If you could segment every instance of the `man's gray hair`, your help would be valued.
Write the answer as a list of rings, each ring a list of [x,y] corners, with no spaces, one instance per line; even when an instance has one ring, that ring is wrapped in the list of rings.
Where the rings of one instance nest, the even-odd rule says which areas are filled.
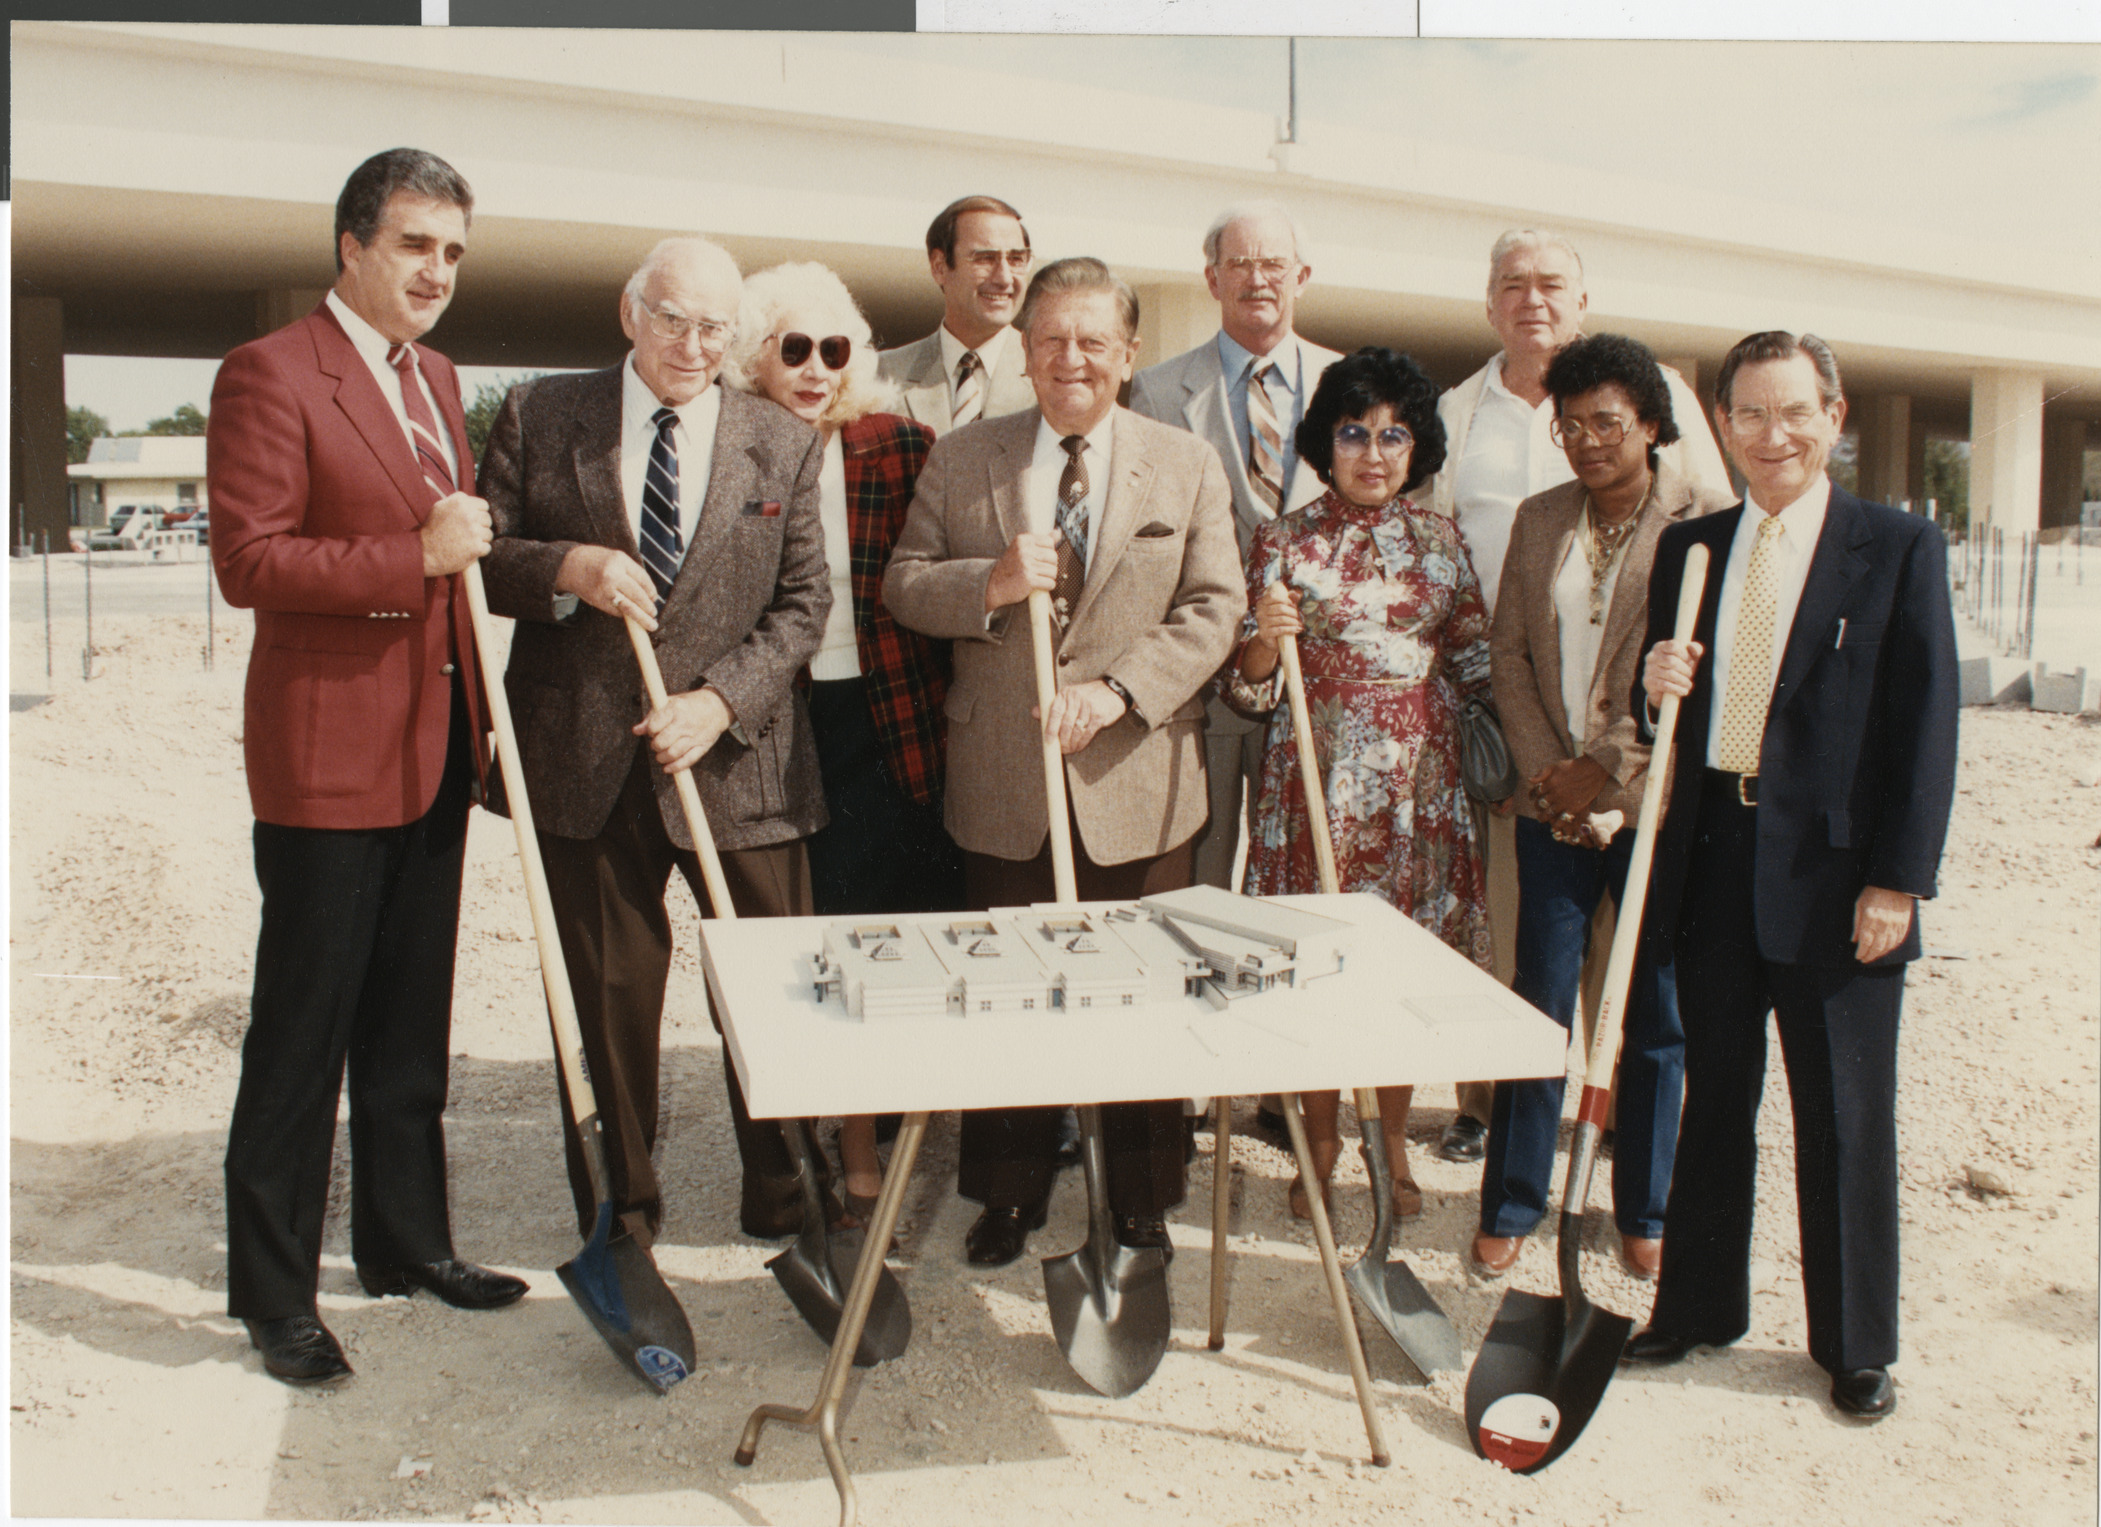
[[[1536,229],[1513,229],[1502,234],[1492,247],[1488,287],[1493,288],[1497,273],[1506,258],[1517,250],[1544,247],[1558,248],[1566,253],[1574,264],[1579,288],[1584,282],[1583,263],[1579,252],[1566,236],[1556,231]]]
[[[1055,261],[1040,268],[1030,281],[1014,326],[1024,334],[1028,334],[1036,308],[1046,297],[1071,292],[1105,291],[1115,295],[1128,340],[1136,338],[1140,316],[1139,301],[1133,289],[1104,262],[1093,257],[1077,256]]]
[[[1725,413],[1730,409],[1734,379],[1745,364],[1790,360],[1798,354],[1811,360],[1817,378],[1820,401],[1827,408],[1843,399],[1843,386],[1836,358],[1828,344],[1815,335],[1805,332],[1798,336],[1784,331],[1764,331],[1747,336],[1732,347],[1722,362],[1716,381],[1716,407]]]
[[[624,290],[624,303],[630,317],[638,324],[647,320],[641,306],[644,292],[652,275],[683,258],[698,258],[710,263],[718,263],[741,289],[742,275],[733,256],[719,244],[698,235],[670,236],[658,242],[629,279]],[[722,315],[733,321],[735,314]]]
[[[1291,232],[1294,259],[1301,265],[1309,263],[1307,247],[1294,218],[1283,204],[1273,199],[1252,199],[1231,204],[1218,213],[1203,236],[1203,251],[1207,267],[1216,267],[1219,259],[1219,249],[1225,230],[1238,222],[1269,218],[1281,220]]]

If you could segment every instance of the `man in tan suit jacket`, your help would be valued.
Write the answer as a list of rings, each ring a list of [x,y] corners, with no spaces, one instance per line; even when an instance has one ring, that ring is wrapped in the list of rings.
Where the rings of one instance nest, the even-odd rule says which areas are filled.
[[[1024,374],[1021,340],[1011,326],[1033,256],[1028,235],[1015,208],[995,197],[976,195],[957,199],[936,216],[926,234],[930,275],[943,294],[944,318],[936,331],[915,342],[880,353],[879,375],[900,387],[902,412],[941,435],[977,419],[1001,417],[1031,407],[1036,397]]]
[[[710,905],[670,774],[691,768],[739,915],[808,915],[811,889],[802,838],[826,822],[810,722],[792,680],[818,646],[831,602],[818,509],[822,447],[811,429],[771,402],[714,385],[742,288],[731,256],[703,239],[666,239],[650,254],[621,297],[621,321],[634,346],[627,361],[604,372],[548,377],[511,389],[493,429],[481,469],[497,537],[484,566],[491,609],[519,620],[505,679],[604,1131],[615,1207],[625,1230],[647,1244],[659,1229],[663,1208],[651,1157],[657,1126],[658,1037],[671,944],[663,893],[676,866],[704,909]],[[775,1122],[750,1120],[728,1051],[722,1061],[744,1172],[741,1224],[753,1236],[787,1235],[800,1221],[794,1168]],[[623,617],[632,614],[651,630],[669,696],[661,709],[648,706]],[[577,1136],[564,1113],[571,1181],[586,1232],[594,1206]]]
[[[965,852],[968,899],[979,909],[1053,898],[1040,739],[1055,736],[1064,753],[1080,898],[1121,899],[1190,884],[1188,843],[1206,818],[1201,688],[1223,663],[1246,607],[1228,486],[1217,453],[1193,435],[1140,418],[1114,404],[1136,352],[1137,299],[1101,262],[1081,257],[1049,265],[1032,281],[1020,318],[1037,408],[941,439],[930,455],[884,582],[884,600],[901,624],[955,642],[949,717],[947,827]],[[1044,1218],[1054,1167],[1056,1109],[1018,1109],[964,1115],[959,1187],[986,1207],[965,1241],[970,1260],[988,1266],[1012,1261]],[[1104,1107],[1112,1215],[1124,1244],[1169,1246],[1162,1214],[1182,1198],[1184,1134],[1179,1100]],[[1056,699],[1039,722],[1026,598],[1040,587],[1059,604]]]

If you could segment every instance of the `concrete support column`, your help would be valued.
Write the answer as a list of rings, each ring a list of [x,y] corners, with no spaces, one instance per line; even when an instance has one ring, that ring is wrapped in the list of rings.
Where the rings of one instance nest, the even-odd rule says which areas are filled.
[[[1852,416],[1858,430],[1859,447],[1858,470],[1861,496],[1876,502],[1899,504],[1912,498],[1909,465],[1911,442],[1909,395],[1893,394],[1862,398]]]
[[[10,494],[6,512],[9,547],[36,544],[40,533],[48,533],[53,545],[63,551],[67,544],[68,509],[65,413],[63,311],[59,298],[14,296],[12,303],[12,373]]]
[[[1908,443],[1906,451],[1906,494],[1913,499],[1918,512],[1925,513],[1925,449],[1928,431],[1923,421],[1913,418],[1908,425]]]
[[[265,289],[256,293],[256,324],[255,337],[263,336],[307,316],[325,297],[327,288],[302,288]]]
[[[1136,286],[1140,307],[1140,348],[1136,363],[1139,369],[1174,358],[1216,334],[1219,326],[1219,307],[1202,284],[1159,283]]]
[[[1990,369],[1972,374],[1970,508],[1973,524],[1989,523],[2010,537],[2038,529],[2042,471],[2043,379],[2039,373]]]
[[[2085,420],[2045,415],[2043,433],[2040,523],[2043,528],[2078,526],[2083,493],[2084,459],[2090,431]]]

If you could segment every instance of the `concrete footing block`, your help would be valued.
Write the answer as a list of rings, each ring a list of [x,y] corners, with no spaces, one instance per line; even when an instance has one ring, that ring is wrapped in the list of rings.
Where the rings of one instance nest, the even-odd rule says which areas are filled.
[[[2031,703],[2033,696],[2033,673],[2028,665],[2015,659],[1988,656],[1963,660],[1958,664],[1959,684],[1959,702],[1963,707],[2010,703],[2020,704]]]
[[[2088,686],[2087,671],[2084,667],[2064,672],[2051,672],[2045,663],[2036,663],[2031,680],[2031,705],[2035,710],[2066,714],[2075,714],[2096,708],[2096,697]]]

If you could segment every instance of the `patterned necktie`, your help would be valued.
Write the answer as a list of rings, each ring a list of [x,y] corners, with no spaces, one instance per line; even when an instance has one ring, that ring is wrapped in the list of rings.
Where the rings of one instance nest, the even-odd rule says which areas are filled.
[[[1283,497],[1282,463],[1283,451],[1282,434],[1267,384],[1268,379],[1279,374],[1274,362],[1262,362],[1252,371],[1247,388],[1247,404],[1250,429],[1248,470],[1251,486],[1273,514],[1281,510]]]
[[[982,415],[984,399],[983,365],[978,353],[973,350],[964,352],[957,365],[955,396],[952,414],[952,429],[979,419]]]
[[[1061,627],[1068,622],[1084,585],[1088,528],[1086,501],[1091,486],[1083,457],[1087,442],[1083,435],[1070,435],[1060,441],[1069,458],[1059,481],[1056,515],[1059,538],[1056,549],[1057,563],[1056,581],[1051,592],[1054,612]]]
[[[413,345],[404,343],[393,346],[388,353],[388,361],[399,373],[405,414],[409,422],[419,468],[441,499],[457,490],[456,480],[440,440],[437,423],[418,379],[418,365]]]
[[[641,500],[641,556],[657,590],[659,610],[670,590],[679,568],[683,552],[678,513],[679,479],[674,429],[679,417],[670,407],[660,407],[650,419],[657,432],[650,451]]]
[[[1778,516],[1766,513],[1748,562],[1723,705],[1716,764],[1721,770],[1754,775],[1758,770],[1764,728],[1772,690],[1772,650],[1775,624],[1778,545],[1782,525]]]

